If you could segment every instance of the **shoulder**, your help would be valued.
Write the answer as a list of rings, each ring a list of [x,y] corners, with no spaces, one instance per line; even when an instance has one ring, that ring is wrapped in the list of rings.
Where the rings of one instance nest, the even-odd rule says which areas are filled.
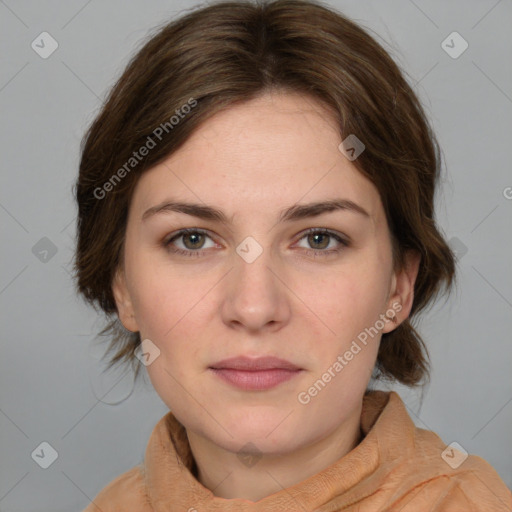
[[[147,500],[143,471],[143,466],[139,465],[120,475],[112,481],[104,488],[100,492],[83,512],[152,512],[152,509]]]
[[[398,503],[402,512],[415,512],[419,510],[426,510],[438,512],[457,512],[461,511],[470,512],[512,512],[512,494],[496,472],[486,461],[476,456],[469,456],[465,462],[465,469],[460,468],[452,473],[448,471],[435,472],[429,477],[411,487]]]
[[[439,508],[433,509],[445,512],[464,510],[474,512],[512,512],[512,494],[496,471],[489,463],[479,456],[467,454],[461,446],[454,443],[446,445],[440,437],[433,432],[415,427],[413,444],[414,448],[410,467],[413,472],[421,475],[409,492],[409,498],[415,496],[410,503],[420,507],[412,510],[421,510],[421,503],[439,503]]]
[[[426,510],[430,512],[499,512],[512,512],[512,494],[493,467],[482,458],[466,453],[463,447],[456,443],[446,444],[436,433],[415,426],[398,393],[376,393],[368,399],[367,418],[373,426],[368,433],[377,439],[380,464],[380,470],[384,480],[381,490],[388,496],[388,504],[403,512],[414,512]]]

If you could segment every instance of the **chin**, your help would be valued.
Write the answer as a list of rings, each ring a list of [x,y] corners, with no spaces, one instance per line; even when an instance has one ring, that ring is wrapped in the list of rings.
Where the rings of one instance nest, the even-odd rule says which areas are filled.
[[[271,414],[267,412],[258,414],[257,407],[249,413],[245,411],[226,421],[227,429],[233,437],[228,439],[236,440],[237,446],[250,442],[254,443],[259,448],[274,449],[278,446],[281,450],[283,446],[296,436],[297,428],[290,420],[292,415],[286,418],[290,411],[286,412],[282,410],[273,410]]]
[[[212,439],[212,441],[225,449],[234,453],[246,453],[274,455],[279,456],[287,453],[297,448],[297,440],[295,435],[291,432],[283,431],[281,436],[274,438],[267,437],[268,431],[260,435],[256,435],[251,432],[247,432],[242,429],[233,433],[233,439],[225,434],[222,439]]]

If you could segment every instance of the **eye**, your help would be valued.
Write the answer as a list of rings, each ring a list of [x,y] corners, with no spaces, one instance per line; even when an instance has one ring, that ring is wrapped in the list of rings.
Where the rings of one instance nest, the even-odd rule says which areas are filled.
[[[171,253],[187,256],[203,256],[208,250],[218,246],[209,234],[205,231],[198,228],[183,229],[172,235],[163,242],[164,247]],[[302,234],[297,245],[315,256],[328,256],[340,252],[351,244],[348,240],[340,234],[327,229],[319,228],[311,228]],[[308,245],[301,245],[301,242]]]
[[[311,251],[312,250],[315,255],[326,255],[339,252],[344,248],[349,246],[349,241],[344,238],[339,234],[327,229],[311,228],[300,238],[299,243],[304,239],[307,246],[299,245],[301,247]]]
[[[201,255],[203,250],[213,248],[216,244],[206,232],[200,229],[193,228],[191,229],[185,229],[181,230],[170,238],[164,241],[164,246],[170,251],[174,253],[190,256]],[[210,244],[207,246],[207,240],[210,240]]]

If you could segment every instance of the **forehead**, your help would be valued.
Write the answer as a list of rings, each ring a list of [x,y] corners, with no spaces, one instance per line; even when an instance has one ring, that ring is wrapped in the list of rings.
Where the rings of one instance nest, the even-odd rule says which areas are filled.
[[[189,162],[200,163],[215,157],[215,163],[224,164],[247,162],[247,166],[256,167],[261,171],[288,167],[306,159],[306,162],[317,161],[317,167],[324,166],[337,155],[336,141],[339,137],[338,128],[331,113],[317,100],[303,95],[280,92],[266,93],[255,99],[232,106],[212,117],[199,127],[183,147],[173,155],[175,162],[186,158]],[[238,165],[231,172],[238,170],[243,174],[243,166]],[[203,148],[201,152],[196,151],[199,147]]]
[[[166,200],[170,195],[181,200],[192,200],[221,207],[229,213],[248,211],[262,215],[268,210],[280,210],[296,203],[332,199],[341,197],[360,203],[373,217],[379,214],[380,200],[377,190],[338,149],[342,137],[334,117],[323,104],[308,96],[286,93],[269,93],[256,99],[230,107],[212,117],[199,126],[182,147],[162,163],[149,170],[140,178],[133,197],[134,208],[143,209]]]

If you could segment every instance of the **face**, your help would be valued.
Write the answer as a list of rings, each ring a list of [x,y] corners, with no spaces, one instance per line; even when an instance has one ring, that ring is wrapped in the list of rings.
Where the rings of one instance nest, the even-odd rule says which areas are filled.
[[[136,187],[129,212],[123,266],[115,279],[114,292],[121,321],[127,329],[139,332],[154,354],[160,353],[146,368],[156,391],[186,429],[234,453],[249,441],[265,453],[287,453],[325,437],[360,412],[362,398],[375,364],[381,335],[397,326],[384,315],[405,319],[410,309],[415,271],[394,272],[390,235],[378,191],[337,148],[342,140],[334,120],[314,99],[294,94],[272,93],[220,113],[204,123],[178,152],[142,175]],[[240,356],[250,360],[269,356],[288,361],[295,370],[272,363],[259,371],[238,370],[221,361]]]

